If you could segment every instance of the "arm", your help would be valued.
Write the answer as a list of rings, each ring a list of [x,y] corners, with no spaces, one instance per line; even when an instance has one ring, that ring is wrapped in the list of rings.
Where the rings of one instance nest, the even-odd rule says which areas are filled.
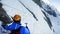
[[[11,25],[9,24],[5,26],[5,29],[10,30],[14,30],[19,28],[21,26],[19,24],[13,23]]]
[[[10,24],[4,25],[4,28],[7,30],[13,30],[9,27],[13,24],[11,22]]]

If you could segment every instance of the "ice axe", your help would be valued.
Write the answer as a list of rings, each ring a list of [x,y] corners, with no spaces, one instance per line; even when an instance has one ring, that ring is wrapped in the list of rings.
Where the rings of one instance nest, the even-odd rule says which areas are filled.
[[[26,28],[28,28],[27,24],[29,23],[24,23],[26,24]]]

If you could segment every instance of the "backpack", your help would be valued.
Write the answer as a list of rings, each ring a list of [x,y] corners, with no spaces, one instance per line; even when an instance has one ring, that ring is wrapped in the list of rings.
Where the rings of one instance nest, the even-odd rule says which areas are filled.
[[[20,27],[17,29],[15,30],[11,30],[13,31],[9,34],[22,34],[25,33],[23,34],[29,33],[30,34],[30,32],[28,28],[29,27],[20,26],[22,27]],[[28,30],[28,32],[24,32],[24,30]]]
[[[13,30],[12,31],[10,34],[20,34],[20,31],[21,27],[17,28],[19,29]]]

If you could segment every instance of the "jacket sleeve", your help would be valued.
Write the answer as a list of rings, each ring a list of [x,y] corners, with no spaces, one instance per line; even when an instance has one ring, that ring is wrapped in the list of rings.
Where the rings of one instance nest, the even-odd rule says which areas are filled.
[[[12,30],[11,27],[12,23],[11,25],[8,25],[8,24],[3,27],[7,30]]]
[[[15,23],[10,24],[12,25],[6,25],[5,28],[7,30],[11,30],[9,31],[14,30],[20,27],[20,25]]]

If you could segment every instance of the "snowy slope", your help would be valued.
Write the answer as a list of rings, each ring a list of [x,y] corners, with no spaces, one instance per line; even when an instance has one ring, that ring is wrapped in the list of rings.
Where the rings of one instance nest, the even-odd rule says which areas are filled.
[[[59,21],[60,20],[60,16],[59,17],[60,14],[58,11],[48,0],[33,0],[34,2],[37,3],[42,9],[44,9],[42,10],[46,14],[45,16],[47,16],[49,18],[52,25],[52,30],[54,31],[55,34],[60,34],[60,21]],[[35,1],[39,1],[39,3]],[[44,11],[43,10],[44,10]]]
[[[44,14],[42,13],[42,11],[41,11],[41,7],[40,7],[36,3],[31,0],[28,1],[28,0],[20,0],[18,1],[18,0],[2,0],[1,2],[3,3],[3,7],[5,9],[9,16],[14,16],[17,13],[20,14],[22,18],[21,24],[22,23],[23,26],[25,26],[25,24],[24,23],[28,23],[28,27],[29,27],[31,34],[54,34],[53,31],[50,29],[47,23],[43,17],[45,17]],[[38,20],[36,20],[36,17]],[[23,4],[20,3],[22,2]],[[25,5],[24,7],[23,4]],[[31,12],[33,12],[33,14]],[[36,16],[34,17],[34,15]],[[20,2],[20,1],[22,1]],[[27,6],[25,7],[25,6]],[[26,7],[28,7],[26,8]],[[27,8],[29,8],[27,9]],[[35,14],[33,15],[33,14]]]
[[[58,10],[55,7],[53,7],[53,5],[50,4],[47,4],[47,5],[45,4],[45,8],[47,9],[47,11],[49,11],[49,9],[46,8],[46,5],[47,7],[49,6],[50,8],[51,15],[49,13],[47,14],[51,21],[52,25],[54,25],[52,26],[52,29],[54,29],[55,34],[60,34],[60,25],[59,24],[60,24],[60,21],[59,20],[60,20],[60,16],[59,16],[60,13],[58,13]],[[48,6],[47,6],[48,5]]]

